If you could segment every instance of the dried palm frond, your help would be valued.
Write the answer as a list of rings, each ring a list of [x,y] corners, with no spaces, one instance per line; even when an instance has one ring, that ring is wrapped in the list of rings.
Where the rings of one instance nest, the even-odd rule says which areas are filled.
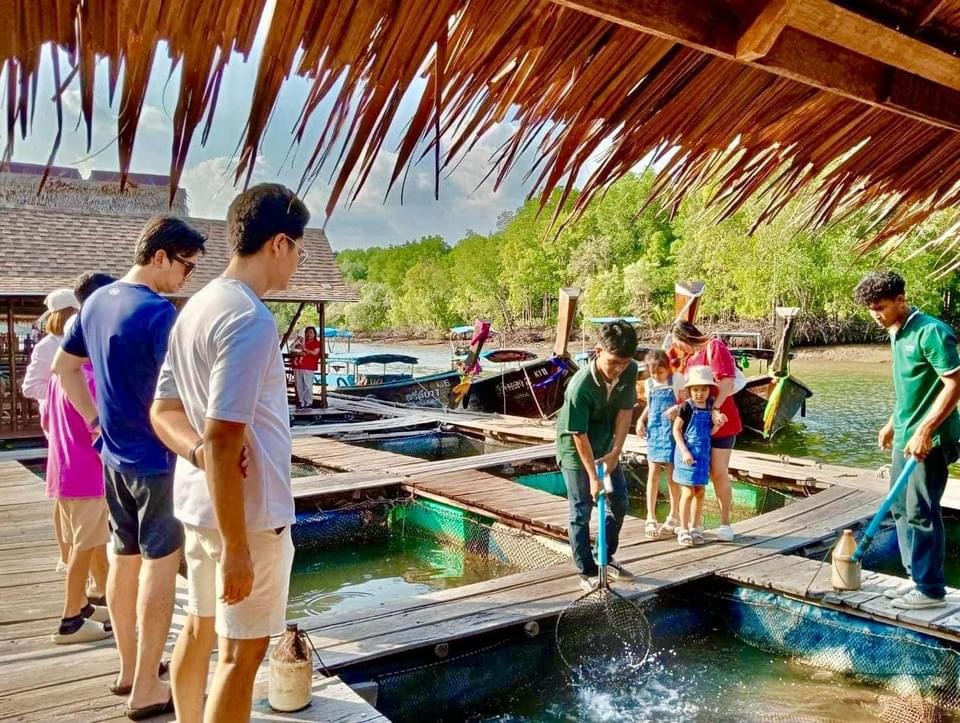
[[[285,79],[293,72],[313,82],[293,134],[295,143],[307,143],[308,123],[321,107],[330,107],[308,157],[300,186],[305,189],[325,170],[333,177],[326,213],[357,198],[391,129],[402,131],[388,187],[393,188],[417,160],[432,157],[436,175],[453,168],[492,126],[510,118],[514,131],[495,156],[490,174],[498,186],[512,170],[526,171],[543,206],[557,187],[566,201],[576,180],[591,169],[573,205],[577,212],[636,164],[654,159],[660,176],[654,194],[668,207],[708,183],[721,218],[732,213],[758,193],[766,200],[758,224],[781,212],[789,198],[807,188],[816,189],[802,224],[819,227],[865,207],[873,212],[875,234],[866,245],[886,244],[938,211],[960,203],[960,133],[865,104],[573,10],[550,1],[427,0],[276,0],[258,67],[235,179],[250,179],[267,124]],[[203,124],[202,141],[208,136],[225,67],[234,52],[248,55],[266,0],[0,0],[0,16],[13,19],[0,34],[0,68],[6,69],[8,160],[16,132],[26,136],[34,107],[41,53],[48,42],[65,52],[71,70],[56,81],[62,88],[77,76],[89,147],[95,61],[107,58],[110,98],[119,90],[117,141],[121,174],[127,174],[156,50],[162,40],[181,75],[175,112],[170,166],[171,194],[175,191],[196,129]],[[916,18],[916,27],[939,36],[960,26],[960,2],[949,0],[930,18]],[[397,118],[402,98],[413,91],[421,95],[411,118]],[[242,99],[230,98],[232,109],[245,106]]]

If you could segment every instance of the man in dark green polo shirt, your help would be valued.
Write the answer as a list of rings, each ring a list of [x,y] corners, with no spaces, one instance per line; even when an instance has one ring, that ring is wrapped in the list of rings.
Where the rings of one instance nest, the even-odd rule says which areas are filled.
[[[556,456],[566,483],[570,514],[569,535],[574,561],[580,573],[582,588],[588,591],[597,585],[598,567],[591,549],[589,526],[594,502],[601,488],[596,469],[598,463],[604,462],[613,490],[607,497],[606,537],[609,555],[608,568],[611,579],[632,579],[632,574],[612,559],[618,547],[620,530],[627,507],[626,481],[619,463],[623,445],[632,420],[632,411],[636,401],[637,364],[632,360],[637,347],[636,332],[630,324],[620,320],[602,324],[593,360],[579,370],[571,379],[566,389],[564,403],[557,420]]]
[[[910,479],[905,493],[892,507],[903,565],[911,579],[885,594],[893,598],[892,606],[904,609],[920,609],[944,605],[945,589],[944,567],[945,555],[945,536],[940,503],[948,477],[948,465],[957,459],[960,421],[956,406],[960,400],[960,358],[954,331],[944,322],[910,307],[906,302],[904,279],[892,272],[874,272],[863,278],[854,291],[856,302],[868,308],[875,321],[889,332],[892,346],[894,383],[896,399],[893,415],[880,431],[878,441],[881,448],[892,449],[891,484],[897,479],[907,456],[922,460]]]

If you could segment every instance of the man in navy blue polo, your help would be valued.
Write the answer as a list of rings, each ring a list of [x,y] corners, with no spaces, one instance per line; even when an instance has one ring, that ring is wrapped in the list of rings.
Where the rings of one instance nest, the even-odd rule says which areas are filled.
[[[108,576],[107,600],[121,663],[119,677],[110,688],[116,695],[129,695],[127,714],[139,718],[173,711],[169,686],[160,680],[158,671],[172,616],[176,577],[184,539],[182,527],[173,514],[173,457],[156,436],[150,424],[149,411],[176,312],[172,303],[160,294],[177,292],[194,270],[205,243],[204,237],[179,217],[163,216],[148,220],[137,241],[134,267],[121,279],[96,291],[86,302],[56,355],[53,367],[69,399],[88,424],[101,452],[115,557]],[[88,360],[92,363],[97,393],[96,404],[91,397],[80,368]]]

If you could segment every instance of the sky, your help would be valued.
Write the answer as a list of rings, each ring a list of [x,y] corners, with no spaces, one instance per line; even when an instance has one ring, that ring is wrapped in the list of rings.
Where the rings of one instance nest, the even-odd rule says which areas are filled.
[[[521,206],[531,188],[522,181],[528,164],[520,164],[496,193],[491,181],[478,186],[490,167],[490,157],[511,132],[510,119],[492,128],[450,176],[441,176],[440,201],[434,200],[434,176],[430,157],[411,169],[401,205],[399,186],[383,201],[398,141],[396,131],[385,143],[361,195],[349,208],[341,204],[328,221],[324,210],[328,196],[329,171],[325,172],[303,197],[312,214],[311,226],[324,225],[334,250],[401,243],[437,233],[451,244],[464,237],[468,230],[486,234],[493,230],[501,213]],[[196,217],[223,218],[236,191],[231,171],[247,114],[264,37],[265,21],[246,64],[237,54],[227,66],[209,140],[201,147],[199,129],[193,140],[181,184],[187,190],[189,213]],[[323,105],[315,114],[303,145],[291,148],[293,128],[309,86],[305,80],[291,76],[284,85],[262,145],[252,182],[274,181],[296,188],[325,114]],[[85,152],[85,129],[80,119],[80,95],[77,82],[64,91],[64,137],[54,163],[79,168],[85,176],[91,169],[117,169],[116,108],[108,105],[105,61],[98,68],[92,153]],[[170,63],[164,47],[157,55],[136,140],[131,171],[168,174],[172,138],[172,116],[176,101],[180,73],[170,76]],[[32,130],[25,141],[17,136],[13,161],[46,163],[57,132],[51,60],[45,52]],[[413,111],[422,83],[402,101],[393,129],[401,129]],[[4,101],[0,99],[0,117],[5,115]],[[66,75],[65,61],[61,60],[62,74]]]

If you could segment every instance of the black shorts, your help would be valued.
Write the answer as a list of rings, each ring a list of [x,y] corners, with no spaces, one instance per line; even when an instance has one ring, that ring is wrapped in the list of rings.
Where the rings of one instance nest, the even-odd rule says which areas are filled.
[[[184,535],[182,525],[174,516],[173,505],[173,472],[156,475],[139,476],[120,472],[104,467],[104,476],[114,551],[118,555],[140,555],[148,559],[158,559],[174,553],[184,545]]]
[[[711,447],[714,449],[733,449],[736,441],[737,435],[728,435],[730,436],[716,437],[711,438]]]

